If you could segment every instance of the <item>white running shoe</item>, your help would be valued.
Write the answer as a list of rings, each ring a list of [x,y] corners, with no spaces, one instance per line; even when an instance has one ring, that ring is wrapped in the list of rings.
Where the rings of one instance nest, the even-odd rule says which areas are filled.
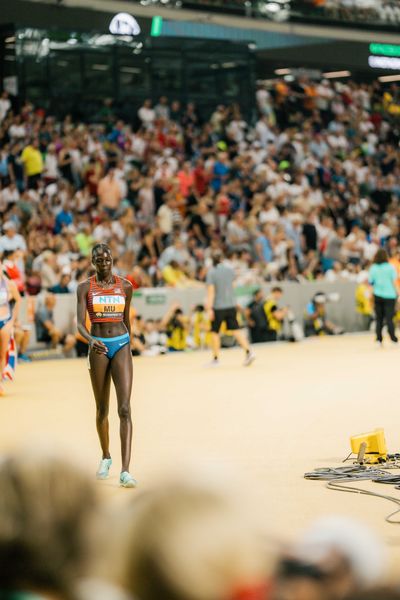
[[[137,482],[128,471],[125,471],[120,473],[120,484],[122,487],[129,488],[134,488],[137,486]]]
[[[100,462],[99,467],[96,473],[96,479],[101,480],[107,479],[109,475],[109,470],[112,464],[112,460],[110,457],[109,459],[105,458],[107,459],[102,459]]]
[[[253,363],[256,358],[256,356],[251,350],[250,352],[246,354],[246,356],[243,366],[249,366]]]

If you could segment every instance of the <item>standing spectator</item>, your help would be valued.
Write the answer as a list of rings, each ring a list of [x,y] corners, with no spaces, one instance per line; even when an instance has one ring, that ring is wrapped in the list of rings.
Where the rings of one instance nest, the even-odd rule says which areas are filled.
[[[152,106],[151,100],[147,99],[144,102],[142,106],[138,111],[138,116],[143,126],[148,129],[152,128],[154,124],[156,118],[156,114]]]
[[[99,207],[103,209],[109,217],[114,218],[116,217],[122,200],[121,188],[118,180],[115,176],[115,169],[110,168],[106,176],[101,179],[98,186],[98,191]]]
[[[42,155],[39,149],[39,142],[38,138],[34,138],[29,145],[24,148],[21,156],[21,160],[24,166],[24,172],[28,189],[37,189],[39,181],[42,175],[44,167]]]
[[[3,91],[0,98],[0,124],[4,119],[11,108],[11,102],[9,98],[9,95],[7,91]]]
[[[181,170],[178,171],[177,175],[178,181],[179,179],[180,190],[183,197],[186,198],[188,197],[192,187],[194,183],[194,175],[189,161],[185,161],[183,165]]]
[[[387,254],[384,249],[379,249],[375,256],[374,263],[371,268],[369,274],[369,282],[373,287],[375,312],[376,318],[376,341],[380,346],[383,342],[382,331],[385,321],[388,328],[389,335],[393,343],[398,343],[393,322],[397,295],[396,285],[397,275],[395,268],[389,263]]]
[[[167,121],[169,118],[170,114],[170,110],[168,104],[168,99],[166,96],[162,96],[159,100],[158,104],[156,105],[154,110],[155,112],[156,118],[160,119],[160,118]]]

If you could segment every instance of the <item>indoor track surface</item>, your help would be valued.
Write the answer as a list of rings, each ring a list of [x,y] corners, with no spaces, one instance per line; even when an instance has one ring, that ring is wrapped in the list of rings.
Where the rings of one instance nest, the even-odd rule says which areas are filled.
[[[283,541],[293,539],[315,516],[330,513],[359,517],[384,537],[392,557],[400,558],[400,525],[389,525],[383,520],[395,507],[384,500],[327,490],[323,483],[303,480],[303,473],[317,467],[338,466],[349,453],[349,436],[379,427],[384,427],[389,452],[400,451],[400,399],[399,382],[400,348],[388,346],[382,350],[374,347],[370,334],[310,340],[300,344],[271,344],[256,347],[257,361],[249,368],[242,368],[242,353],[236,349],[223,351],[221,367],[214,369],[204,369],[209,353],[197,352],[134,360],[134,392],[132,402],[135,432],[132,471],[143,490],[159,477],[181,465],[210,465],[238,477],[262,511],[266,530],[272,537]],[[94,418],[95,414],[86,359],[47,361],[18,365],[16,383],[7,384],[7,395],[0,399],[0,453],[22,444],[50,444],[77,460],[94,476],[100,457]],[[118,417],[113,393],[110,416],[111,450],[114,462],[110,479],[98,483],[104,498],[124,499],[136,491],[120,489],[118,485],[119,459]],[[400,491],[373,483],[361,483],[363,487],[400,497]]]

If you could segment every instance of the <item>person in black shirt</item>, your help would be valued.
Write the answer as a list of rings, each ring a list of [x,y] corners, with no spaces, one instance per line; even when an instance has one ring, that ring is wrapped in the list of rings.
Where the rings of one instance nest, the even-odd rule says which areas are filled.
[[[303,224],[303,228],[302,232],[304,237],[305,247],[305,251],[307,254],[310,250],[317,251],[318,240],[318,236],[316,227],[313,221],[315,215],[314,210],[307,215],[305,223]]]
[[[252,300],[245,310],[245,312],[250,333],[251,343],[260,343],[268,341],[268,324],[266,314],[264,308],[265,300],[263,291],[259,289],[254,292]]]
[[[371,198],[373,202],[376,206],[378,211],[381,215],[385,213],[392,199],[392,195],[391,195],[390,191],[384,188],[384,181],[378,178],[376,188],[371,194]]]
[[[18,189],[21,193],[24,189],[24,169],[21,160],[22,145],[21,142],[16,142],[10,149],[8,158],[8,162],[10,177],[11,181],[15,182]]]
[[[198,242],[204,246],[208,246],[210,238],[209,234],[208,227],[204,220],[204,216],[208,213],[208,207],[206,202],[202,201],[194,210],[190,222],[189,228],[192,232]]]

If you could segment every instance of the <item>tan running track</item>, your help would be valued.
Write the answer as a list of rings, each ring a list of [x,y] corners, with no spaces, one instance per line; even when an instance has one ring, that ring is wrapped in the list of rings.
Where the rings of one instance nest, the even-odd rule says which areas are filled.
[[[204,369],[209,353],[197,352],[134,360],[134,392],[132,402],[135,432],[132,471],[143,489],[163,474],[191,461],[225,467],[245,480],[248,491],[257,501],[263,516],[266,530],[279,539],[292,539],[316,516],[332,512],[360,518],[383,536],[389,547],[392,560],[400,558],[400,526],[385,524],[384,517],[392,510],[392,505],[382,500],[326,490],[323,483],[303,480],[303,473],[319,466],[336,466],[349,453],[349,436],[383,426],[390,453],[400,451],[400,397],[399,382],[400,348],[375,349],[371,335],[316,339],[299,344],[272,344],[256,347],[257,361],[249,368],[242,368],[242,353],[238,350],[223,351],[220,369]],[[7,386],[7,395],[0,399],[0,451],[4,452],[24,443],[48,443],[75,458],[94,476],[100,456],[94,419],[95,415],[86,359],[41,362],[19,365],[16,382]],[[99,483],[105,497],[123,501],[135,491],[120,489],[118,485],[119,459],[118,417],[113,393],[110,414],[111,450],[114,462],[110,479]],[[400,497],[400,492],[388,486],[366,483],[363,487]]]

